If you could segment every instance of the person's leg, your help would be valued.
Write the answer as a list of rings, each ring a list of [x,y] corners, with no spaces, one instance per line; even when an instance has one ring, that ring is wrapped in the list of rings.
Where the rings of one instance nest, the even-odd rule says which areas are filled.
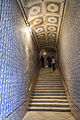
[[[53,64],[53,72],[55,69],[55,64]]]
[[[42,66],[42,61],[41,63],[41,68]]]
[[[49,60],[48,62],[48,68],[49,66]]]
[[[54,64],[52,64],[53,72],[54,70]]]
[[[55,63],[54,65],[54,71],[55,69]]]
[[[42,67],[44,67],[44,61],[42,64]]]
[[[43,67],[45,67],[45,63],[43,61]]]

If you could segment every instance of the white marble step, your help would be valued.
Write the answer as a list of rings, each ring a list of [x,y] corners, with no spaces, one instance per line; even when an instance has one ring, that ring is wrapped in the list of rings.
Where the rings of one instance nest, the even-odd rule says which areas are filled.
[[[29,104],[31,105],[35,105],[33,104],[38,105],[70,105],[67,103],[36,103],[32,102],[32,103]]]
[[[31,96],[32,98],[39,99],[37,98],[46,99],[56,99],[54,98],[59,99],[63,99],[68,97],[65,96]]]
[[[62,102],[68,102],[67,99],[32,99],[29,101],[35,102],[33,101],[38,102],[46,102],[44,103],[49,102],[55,102],[53,103]]]
[[[70,112],[70,108],[64,107],[32,107],[32,106],[29,108],[31,112],[31,108],[33,111],[37,111],[35,110],[39,111],[37,110],[42,111],[50,111],[59,112],[57,111],[61,112],[59,111],[63,112],[67,112],[65,111]]]
[[[60,94],[65,95],[66,95],[64,91],[64,93],[59,93],[61,92],[57,93],[51,92],[52,93],[47,92],[49,93],[45,92],[39,93],[33,92],[32,95],[37,95],[35,94],[42,95],[47,95],[45,94],[49,95],[53,94],[51,95],[57,95],[55,94],[62,95]]]
[[[63,86],[63,84],[36,84],[33,86]]]
[[[65,90],[34,90],[31,92],[47,92],[45,93],[50,92],[55,92],[53,93],[58,92],[65,92]]]

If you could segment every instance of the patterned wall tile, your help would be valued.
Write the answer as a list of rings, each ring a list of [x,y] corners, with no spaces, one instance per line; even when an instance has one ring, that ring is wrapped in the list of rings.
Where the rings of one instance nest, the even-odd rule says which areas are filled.
[[[78,108],[80,111],[80,11],[79,13],[80,7],[80,1],[78,0],[70,0],[68,3],[66,12],[63,24],[63,28],[61,33],[60,34],[59,42],[58,47],[59,63],[61,67],[62,72],[64,76],[64,78],[66,82],[68,89],[69,90],[72,101]],[[78,112],[75,110],[76,112],[76,120],[80,119],[78,116]],[[74,109],[76,108],[72,108]]]
[[[32,40],[30,36],[26,36],[28,35],[24,29],[25,28],[26,30],[26,27],[22,14],[16,1],[14,0],[3,0],[2,9],[2,13],[0,31],[0,120],[6,117],[16,109],[21,106],[24,101],[26,101],[28,94],[28,90],[33,74],[35,67],[36,67],[37,53],[36,49]],[[17,115],[19,118],[19,110],[17,114],[16,112],[12,115],[14,118],[14,120],[18,120]],[[22,111],[21,108],[20,110]]]

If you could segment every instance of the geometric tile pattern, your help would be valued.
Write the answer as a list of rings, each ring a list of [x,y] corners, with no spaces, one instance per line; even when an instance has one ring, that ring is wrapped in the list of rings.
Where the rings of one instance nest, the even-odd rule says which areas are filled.
[[[29,85],[31,81],[34,69],[35,69],[37,56],[37,51],[35,47],[31,38],[27,37],[26,32],[25,30],[24,32],[24,28],[26,28],[26,25],[23,18],[22,14],[16,1],[14,0],[3,0],[2,9],[1,19],[0,24],[0,120],[4,118],[14,111],[17,108],[26,100],[28,92]],[[26,41],[26,45],[25,43]]]
[[[78,107],[80,111],[80,20],[79,22],[80,18],[80,1],[78,0],[71,0],[68,2],[67,9],[63,23],[62,30],[60,34],[58,47],[58,51],[59,61],[64,77],[65,80],[68,87],[68,88],[73,104],[75,104],[76,107],[72,108],[75,109],[76,112],[72,114],[76,114],[76,120],[80,120],[79,113],[76,109],[77,106]],[[74,111],[73,109],[72,111]]]
[[[28,18],[29,23],[30,21],[30,25],[33,31],[35,32],[37,41],[39,48],[49,46],[54,46],[54,48],[58,37],[59,30],[62,16],[64,1],[65,0],[21,0],[23,4],[22,4],[26,13],[26,14]],[[51,35],[51,37],[48,37],[48,35]],[[53,37],[52,35],[53,33]],[[55,37],[54,35],[55,33]]]
[[[0,15],[1,13],[1,4],[2,2],[0,0]]]

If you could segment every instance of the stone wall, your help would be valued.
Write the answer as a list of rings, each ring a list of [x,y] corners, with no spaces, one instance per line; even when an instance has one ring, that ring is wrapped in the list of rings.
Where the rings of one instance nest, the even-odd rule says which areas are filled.
[[[26,100],[28,95],[28,89],[32,79],[32,77],[36,67],[38,59],[38,54],[36,49],[32,40],[31,34],[28,30],[24,21],[23,17],[16,0],[3,0],[1,17],[0,30],[0,120],[3,119],[13,113],[13,118],[10,117],[10,119],[18,120],[22,119],[20,115],[20,114],[22,115],[24,111],[23,109],[25,106],[21,107],[23,103],[25,103]],[[17,113],[15,111],[17,109]],[[20,108],[18,109],[16,108]],[[14,111],[14,113],[12,112]],[[16,116],[15,114],[16,113]]]
[[[58,52],[59,64],[60,66],[65,80],[70,94],[70,96],[74,105],[80,109],[80,0],[68,0],[68,2],[64,18],[62,28],[60,34],[58,45]]]

